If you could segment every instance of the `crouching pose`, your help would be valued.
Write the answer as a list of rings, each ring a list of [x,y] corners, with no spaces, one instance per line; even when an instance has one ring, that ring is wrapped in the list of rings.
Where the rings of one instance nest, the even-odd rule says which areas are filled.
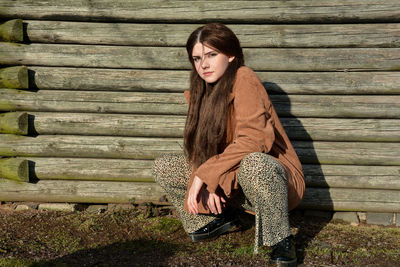
[[[271,261],[281,266],[298,266],[293,239],[289,226],[288,212],[299,204],[305,191],[305,187],[301,164],[282,126],[265,89],[254,72],[244,65],[244,59],[238,38],[231,30],[222,24],[210,23],[197,29],[189,36],[186,47],[192,67],[190,79],[190,90],[184,93],[189,106],[184,133],[184,154],[165,155],[155,160],[154,175],[156,180],[166,191],[179,214],[185,230],[194,242],[214,238],[230,230],[237,222],[236,210],[244,209],[255,213],[255,252],[260,245],[272,246]]]

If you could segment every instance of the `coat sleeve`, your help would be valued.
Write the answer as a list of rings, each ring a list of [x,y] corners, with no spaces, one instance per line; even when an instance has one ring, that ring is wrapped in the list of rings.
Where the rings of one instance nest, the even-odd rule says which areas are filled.
[[[252,152],[262,152],[267,153],[270,151],[275,139],[273,123],[270,115],[271,105],[266,92],[263,86],[254,72],[248,68],[242,68],[238,71],[233,90],[234,94],[234,99],[233,103],[236,122],[235,135],[232,143],[227,146],[223,153],[213,156],[205,162],[196,170],[195,175],[202,179],[207,186],[208,192],[215,192],[220,184],[225,193],[229,197],[232,188],[225,188],[229,185],[233,186],[237,181],[235,175],[229,175],[230,171],[237,169],[243,157]]]

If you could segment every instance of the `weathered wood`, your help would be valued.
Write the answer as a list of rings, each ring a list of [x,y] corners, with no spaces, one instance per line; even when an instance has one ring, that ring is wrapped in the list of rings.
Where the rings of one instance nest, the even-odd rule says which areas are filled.
[[[386,190],[364,189],[331,188],[308,188],[301,204],[300,205],[301,208],[312,209],[334,210],[337,211],[364,211],[387,212],[398,212],[400,209],[400,190]]]
[[[385,141],[396,142],[400,142],[400,120],[392,119],[355,119],[321,118],[280,118],[281,121],[288,135],[291,140],[303,140],[326,141],[352,141],[359,142],[363,141],[374,142],[380,142]]]
[[[321,165],[307,164],[303,164],[303,171],[306,176],[315,176],[313,177],[322,176],[326,177],[331,176],[349,176],[353,175],[354,177],[371,175],[372,176],[391,176],[398,177],[400,171],[399,166],[381,166],[367,165],[363,166],[355,165]]]
[[[19,64],[32,65],[75,67],[133,68],[150,69],[190,69],[190,65],[184,48],[170,47],[138,47],[116,46],[84,45],[50,44],[32,44],[28,45],[20,44],[0,43],[0,64],[9,65]],[[318,48],[312,49],[290,48],[286,49],[280,48],[249,48],[244,50],[245,58],[248,66],[256,70],[291,71],[327,71],[350,70],[400,70],[400,48]]]
[[[35,138],[4,134],[0,136],[0,155],[6,156],[57,157],[98,158],[139,159],[153,159],[158,156],[167,153],[180,153],[183,149],[182,138],[151,138],[129,137],[82,136],[70,136],[40,135]],[[303,163],[316,164],[373,165],[400,165],[400,143],[356,142],[320,142],[294,141],[293,144],[299,156]]]
[[[89,2],[82,0],[77,1],[67,0],[55,0],[51,1],[39,0],[34,1],[26,0],[15,1],[11,0],[1,0],[0,5],[0,17],[9,18],[42,19],[50,20],[113,21],[134,22],[138,21],[173,22],[196,22],[215,21],[228,22],[277,23],[288,23],[299,22],[318,23],[375,21],[382,22],[391,21],[395,22],[400,21],[399,15],[400,3],[395,0],[381,0],[377,1],[359,0],[348,1],[344,0],[296,1],[235,1],[233,5],[231,1],[149,1],[139,0],[133,1],[115,0],[111,2],[107,1],[95,0]]]
[[[356,177],[351,175],[349,176],[345,176],[309,177],[305,176],[306,185],[310,187],[318,187],[341,188],[348,188],[371,189],[383,189],[400,190],[400,178],[397,176],[374,176],[368,175],[361,177]]]
[[[97,181],[101,180],[108,181],[129,181],[150,182],[154,181],[152,174],[153,160],[105,159],[81,158],[69,158],[27,157],[26,159],[34,163],[34,168],[33,172],[35,177],[41,180],[88,180]],[[400,166],[368,166],[346,165],[310,165],[303,165],[306,184],[307,187],[355,188],[384,189],[400,190],[400,177],[399,179]]]
[[[0,89],[0,111],[43,111],[76,112],[123,113],[158,114],[183,115],[187,113],[187,106],[186,101],[182,93],[158,93],[136,92],[104,92],[78,91],[69,91],[41,90],[37,92],[29,92],[11,89]],[[271,99],[279,115],[283,117],[285,116],[308,117],[381,118],[394,119],[400,117],[400,95],[389,96],[354,96],[322,95],[271,95]]]
[[[23,89],[27,89],[28,87],[28,69],[24,66],[14,66],[16,67],[12,67],[4,68],[0,69],[0,87],[3,88]]]
[[[152,175],[152,170],[153,160],[141,160],[119,159],[104,159],[82,158],[43,158],[37,157],[33,158],[29,157],[28,158],[24,158],[34,163],[34,168],[33,172],[36,178],[40,180],[84,180],[99,181],[150,182],[154,182]]]
[[[352,188],[387,189],[400,190],[400,179],[399,175],[400,171],[400,166],[368,166],[346,165],[317,165],[303,164],[303,170],[307,187],[319,187],[342,188]]]
[[[82,68],[72,68],[50,67],[33,66],[28,68],[34,72],[35,85],[40,89],[45,89],[92,90],[123,91],[151,91],[182,92],[189,88],[189,79],[190,71],[159,70],[121,69],[104,69]]]
[[[132,136],[163,137],[182,137],[186,118],[186,116],[156,115],[111,114],[75,113],[64,113],[30,112],[29,114],[33,116],[30,127],[38,134],[50,135],[54,134],[75,135]],[[326,118],[322,119],[316,118],[281,118],[281,121],[288,135],[291,140],[338,141],[400,141],[400,120],[390,119],[350,119]]]
[[[0,41],[11,42],[22,42],[23,40],[23,26],[22,19],[14,19],[0,24]]]
[[[0,116],[0,133],[23,135],[27,135],[28,133],[28,114],[25,112],[9,112],[7,113],[1,113]]]
[[[321,164],[368,165],[399,165],[400,160],[396,159],[400,156],[396,154],[400,153],[400,143],[381,143],[359,142],[318,142],[294,141],[293,144],[299,157],[303,163],[313,164],[317,162]]]
[[[28,113],[34,116],[31,127],[39,134],[52,135],[52,134],[81,135],[123,136],[161,137],[182,137],[186,116],[174,116],[119,114],[68,113],[57,113],[35,112]]]
[[[183,94],[179,93],[149,93],[127,92],[98,92],[94,93],[89,91],[61,91],[41,90],[38,92],[30,92],[6,89],[8,90],[0,89],[0,110],[9,111],[23,110],[30,111],[52,111],[75,112],[90,112],[113,113],[120,113],[181,114],[186,114],[187,108]]]
[[[25,159],[10,158],[8,159],[0,159],[0,178],[13,180],[21,182],[29,182],[29,172],[28,161]]]
[[[157,70],[98,69],[86,68],[61,68],[33,66],[29,68],[34,74],[35,85],[40,89],[96,90],[119,91],[155,91],[182,92],[189,88],[189,71]],[[269,93],[306,94],[400,94],[400,88],[397,81],[400,81],[400,72],[257,72],[258,76],[263,83]]]
[[[13,181],[9,181],[4,179],[0,179],[0,200],[3,201],[9,200],[18,201],[53,202],[97,203],[125,203],[151,201],[157,203],[159,202],[159,198],[165,194],[162,188],[153,183],[127,182],[95,181],[85,181],[47,180],[39,181],[35,184],[29,183],[17,183]]]
[[[343,24],[341,25],[228,25],[239,38],[242,47],[396,47],[400,46],[400,24]],[[200,25],[196,24],[155,24],[101,23],[70,22],[62,21],[43,21],[27,20],[27,35],[30,41],[36,43],[64,43],[118,45],[151,46],[185,46],[187,38],[192,31]]]
[[[19,184],[9,180],[0,179],[0,200],[5,201],[21,201],[66,202],[91,203],[128,203],[133,200],[136,202],[148,201],[159,202],[160,197],[165,194],[161,187],[154,183],[122,182],[82,181],[58,181],[46,180],[40,181],[35,184],[27,183]],[[300,207],[307,208],[332,210],[341,211],[350,210],[384,212],[400,212],[400,196],[399,191],[395,190],[349,189],[338,188],[340,189],[309,188]]]

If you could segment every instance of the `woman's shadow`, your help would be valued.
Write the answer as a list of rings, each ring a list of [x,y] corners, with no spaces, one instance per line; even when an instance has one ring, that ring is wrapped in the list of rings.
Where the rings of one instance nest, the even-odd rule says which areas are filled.
[[[318,233],[328,224],[331,219],[331,212],[325,212],[333,210],[333,204],[331,199],[327,182],[326,182],[322,168],[313,144],[314,140],[302,123],[302,119],[293,115],[290,97],[280,86],[272,82],[262,82],[267,91],[283,125],[302,163],[306,184],[306,192],[302,202],[299,207],[290,212],[290,221],[292,229],[295,229],[295,238],[298,258],[300,263],[304,262],[305,254],[305,250],[313,240]],[[318,199],[318,196],[323,196],[323,199]]]

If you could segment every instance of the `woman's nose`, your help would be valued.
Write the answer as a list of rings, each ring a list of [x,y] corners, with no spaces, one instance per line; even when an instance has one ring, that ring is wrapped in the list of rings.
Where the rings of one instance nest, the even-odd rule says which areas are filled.
[[[201,67],[204,69],[208,67],[209,65],[208,60],[205,58],[203,58],[201,62]]]

